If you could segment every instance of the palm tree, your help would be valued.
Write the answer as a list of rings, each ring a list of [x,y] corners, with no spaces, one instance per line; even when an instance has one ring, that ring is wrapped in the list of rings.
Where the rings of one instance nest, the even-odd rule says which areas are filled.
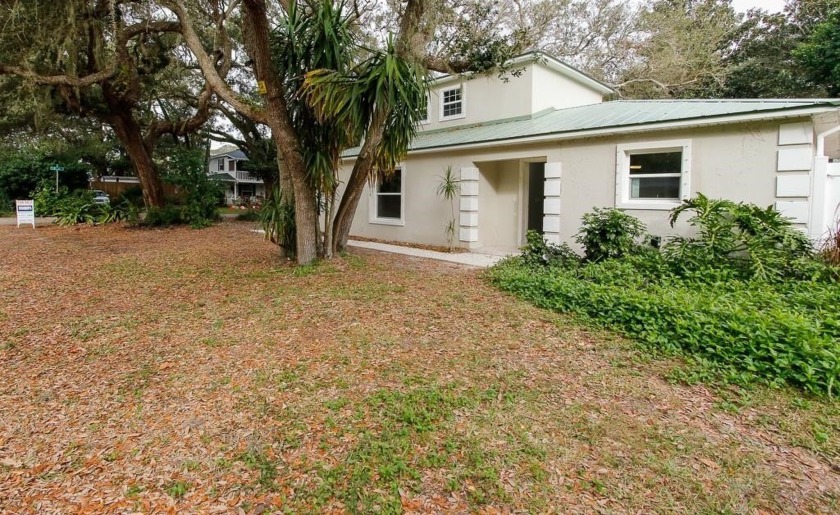
[[[335,216],[331,218],[335,237],[331,243],[331,254],[343,250],[346,245],[356,208],[365,184],[387,176],[394,171],[407,152],[423,114],[428,95],[428,76],[425,68],[414,62],[399,56],[393,39],[389,38],[383,50],[371,51],[368,57],[346,71],[326,68],[307,72],[303,87],[308,103],[314,110],[321,124],[336,127],[345,134],[343,142],[353,146],[363,142]]]

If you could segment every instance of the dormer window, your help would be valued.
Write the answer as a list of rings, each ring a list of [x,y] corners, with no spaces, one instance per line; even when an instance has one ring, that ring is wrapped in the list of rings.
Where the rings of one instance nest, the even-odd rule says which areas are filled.
[[[461,118],[465,117],[464,94],[463,84],[457,87],[441,90],[441,120]]]

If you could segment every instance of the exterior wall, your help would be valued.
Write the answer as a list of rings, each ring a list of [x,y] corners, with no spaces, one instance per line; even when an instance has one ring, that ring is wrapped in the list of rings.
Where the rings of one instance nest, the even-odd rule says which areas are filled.
[[[465,125],[531,114],[531,92],[533,77],[533,66],[526,69],[519,77],[509,77],[509,82],[504,85],[504,94],[500,95],[500,80],[496,75],[482,76],[469,80],[456,80],[448,79],[439,84],[435,84],[431,89],[429,105],[429,121],[422,126],[422,130],[445,129]],[[441,111],[442,91],[459,85],[463,86],[465,117],[446,120],[441,120]]]
[[[777,145],[779,122],[761,124],[746,124],[737,126],[662,132],[593,140],[588,142],[571,142],[563,144],[558,157],[563,164],[561,241],[571,242],[578,229],[581,216],[595,207],[611,207],[615,205],[615,145],[678,139],[690,139],[692,152],[690,196],[700,192],[712,198],[725,198],[735,201],[751,202],[763,206],[772,205],[776,199]],[[667,210],[628,209],[627,212],[643,220],[651,234],[663,236],[685,233],[685,226],[677,227],[676,231],[669,226]]]
[[[691,169],[690,196],[700,192],[710,197],[749,202],[764,206],[782,202],[810,203],[809,193],[796,188],[788,191],[784,178],[794,177],[793,183],[808,182],[812,173],[811,168],[781,171],[780,151],[796,149],[812,152],[811,142],[790,144],[780,137],[781,127],[800,125],[805,134],[813,130],[811,119],[805,118],[797,120],[770,121],[691,129],[653,131],[636,134],[495,148],[417,153],[406,160],[405,227],[377,226],[368,223],[368,197],[362,199],[351,234],[379,239],[439,245],[446,245],[444,229],[449,219],[449,207],[433,192],[446,165],[454,169],[478,168],[478,191],[477,238],[473,241],[462,241],[461,246],[479,251],[483,248],[505,246],[511,249],[522,244],[524,216],[527,191],[522,189],[521,164],[530,161],[555,162],[562,171],[558,197],[553,197],[552,202],[559,204],[560,218],[559,241],[572,243],[582,215],[596,207],[614,207],[616,203],[616,145],[675,140],[689,140],[691,147]],[[668,210],[628,209],[629,213],[643,220],[651,234],[663,236],[687,233],[685,224],[673,229],[668,225]],[[808,219],[801,221],[803,230]]]
[[[479,177],[479,241],[482,247],[508,247],[519,238],[521,219],[520,190],[520,162],[516,160],[506,160],[477,163],[480,172]]]
[[[532,73],[531,112],[538,112],[547,108],[564,108],[601,103],[603,99],[603,95],[572,80],[552,70],[542,66],[532,66]]]
[[[564,108],[599,103],[603,101],[603,95],[576,81],[539,63],[529,63],[519,76],[508,75],[505,82],[496,75],[484,75],[469,80],[447,77],[432,86],[429,102],[429,121],[423,125],[421,130],[430,130],[443,129],[503,119],[530,115],[548,108]],[[465,101],[465,117],[446,120],[441,120],[441,103],[442,91],[459,85],[463,85],[463,93]]]

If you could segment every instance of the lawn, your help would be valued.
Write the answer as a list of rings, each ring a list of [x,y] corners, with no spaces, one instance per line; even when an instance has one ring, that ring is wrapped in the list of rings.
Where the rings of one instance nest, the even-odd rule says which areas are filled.
[[[230,512],[446,512],[527,510],[537,512],[830,512],[840,510],[840,412],[835,401],[813,399],[795,391],[688,385],[671,381],[684,366],[676,360],[650,359],[630,341],[578,325],[572,318],[538,309],[492,288],[477,269],[361,250],[321,265],[297,269],[279,260],[274,249],[251,231],[253,223],[228,222],[206,229],[139,230],[116,227],[0,229],[0,512],[44,513],[141,511]]]

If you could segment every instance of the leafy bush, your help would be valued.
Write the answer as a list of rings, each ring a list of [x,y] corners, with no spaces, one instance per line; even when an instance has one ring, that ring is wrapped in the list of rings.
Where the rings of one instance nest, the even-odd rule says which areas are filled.
[[[283,194],[279,186],[275,186],[269,193],[260,211],[260,223],[265,233],[266,239],[279,246],[285,250],[288,256],[294,255],[296,248],[296,235],[295,212],[292,204],[284,202]]]
[[[580,258],[567,244],[559,245],[546,242],[542,234],[533,230],[529,230],[526,234],[527,243],[522,249],[522,258],[527,265],[537,267],[545,267],[562,266],[566,267],[575,266],[580,263]]]
[[[521,256],[509,259],[489,271],[489,281],[542,307],[577,314],[597,324],[617,330],[655,349],[684,352],[740,384],[755,381],[796,386],[812,393],[831,396],[837,391],[840,369],[840,272],[814,255],[803,236],[782,216],[771,210],[698,196],[672,212],[672,223],[684,212],[694,213],[689,221],[698,231],[697,237],[673,239],[662,253],[651,247],[630,246],[636,243],[612,225],[619,219],[601,210],[583,220],[593,226],[608,225],[610,229],[593,233],[612,236],[602,242],[607,248],[620,239],[620,244],[583,263],[560,259],[554,267],[546,266],[542,238],[531,234]],[[592,246],[598,253],[605,248],[599,243]],[[608,258],[620,248],[621,258]]]
[[[241,213],[237,214],[236,220],[241,221],[249,221],[253,222],[260,221],[261,219],[260,211],[252,209],[249,209]]]
[[[593,212],[585,214],[582,219],[582,226],[575,239],[584,249],[584,256],[587,261],[599,261],[605,259],[621,257],[632,253],[638,249],[640,240],[645,234],[646,229],[643,223],[634,217],[615,208],[595,208]]]
[[[696,198],[685,201],[671,213],[670,221],[673,227],[683,213],[692,213],[688,221],[699,233],[695,238],[674,238],[666,244],[664,250],[669,261],[684,272],[713,268],[727,271],[734,277],[774,280],[797,275],[799,267],[813,256],[812,244],[805,235],[793,227],[791,221],[771,207],[761,208],[752,204],[736,203],[726,200],[712,199],[699,193]]]
[[[574,312],[596,323],[621,332],[659,350],[684,352],[707,361],[731,380],[741,383],[762,380],[775,385],[790,384],[817,394],[830,395],[836,392],[840,371],[840,315],[836,308],[840,303],[840,289],[836,283],[797,281],[777,285],[755,281],[730,280],[712,285],[664,277],[658,278],[639,270],[633,263],[634,258],[590,263],[577,269],[550,269],[538,274],[520,258],[511,258],[488,272],[491,282],[504,290],[515,293],[541,307],[564,312]]]
[[[202,150],[182,149],[171,154],[166,162],[165,177],[167,181],[179,187],[184,193],[184,204],[178,216],[174,216],[174,209],[169,206],[156,211],[166,210],[168,212],[151,214],[153,222],[159,220],[169,222],[162,225],[172,225],[184,222],[194,228],[206,227],[219,220],[218,207],[223,196],[220,184],[210,179],[205,170],[204,158]]]
[[[84,192],[62,197],[55,205],[52,215],[56,217],[56,222],[61,226],[73,225],[81,223],[90,224],[95,224],[99,218],[101,214],[100,206],[93,202],[93,195],[89,192]]]
[[[159,208],[153,207],[147,208],[145,217],[140,225],[152,227],[169,227],[175,225],[182,225],[187,223],[182,206],[168,204]]]
[[[133,221],[137,219],[138,209],[134,206],[126,202],[122,202],[114,204],[98,204],[93,201],[93,193],[89,191],[78,191],[72,194],[68,194],[47,200],[52,204],[50,215],[56,217],[56,223],[63,226],[81,224],[103,224],[128,220]],[[36,198],[36,214],[37,212],[37,196]],[[42,195],[41,200],[45,201]]]

